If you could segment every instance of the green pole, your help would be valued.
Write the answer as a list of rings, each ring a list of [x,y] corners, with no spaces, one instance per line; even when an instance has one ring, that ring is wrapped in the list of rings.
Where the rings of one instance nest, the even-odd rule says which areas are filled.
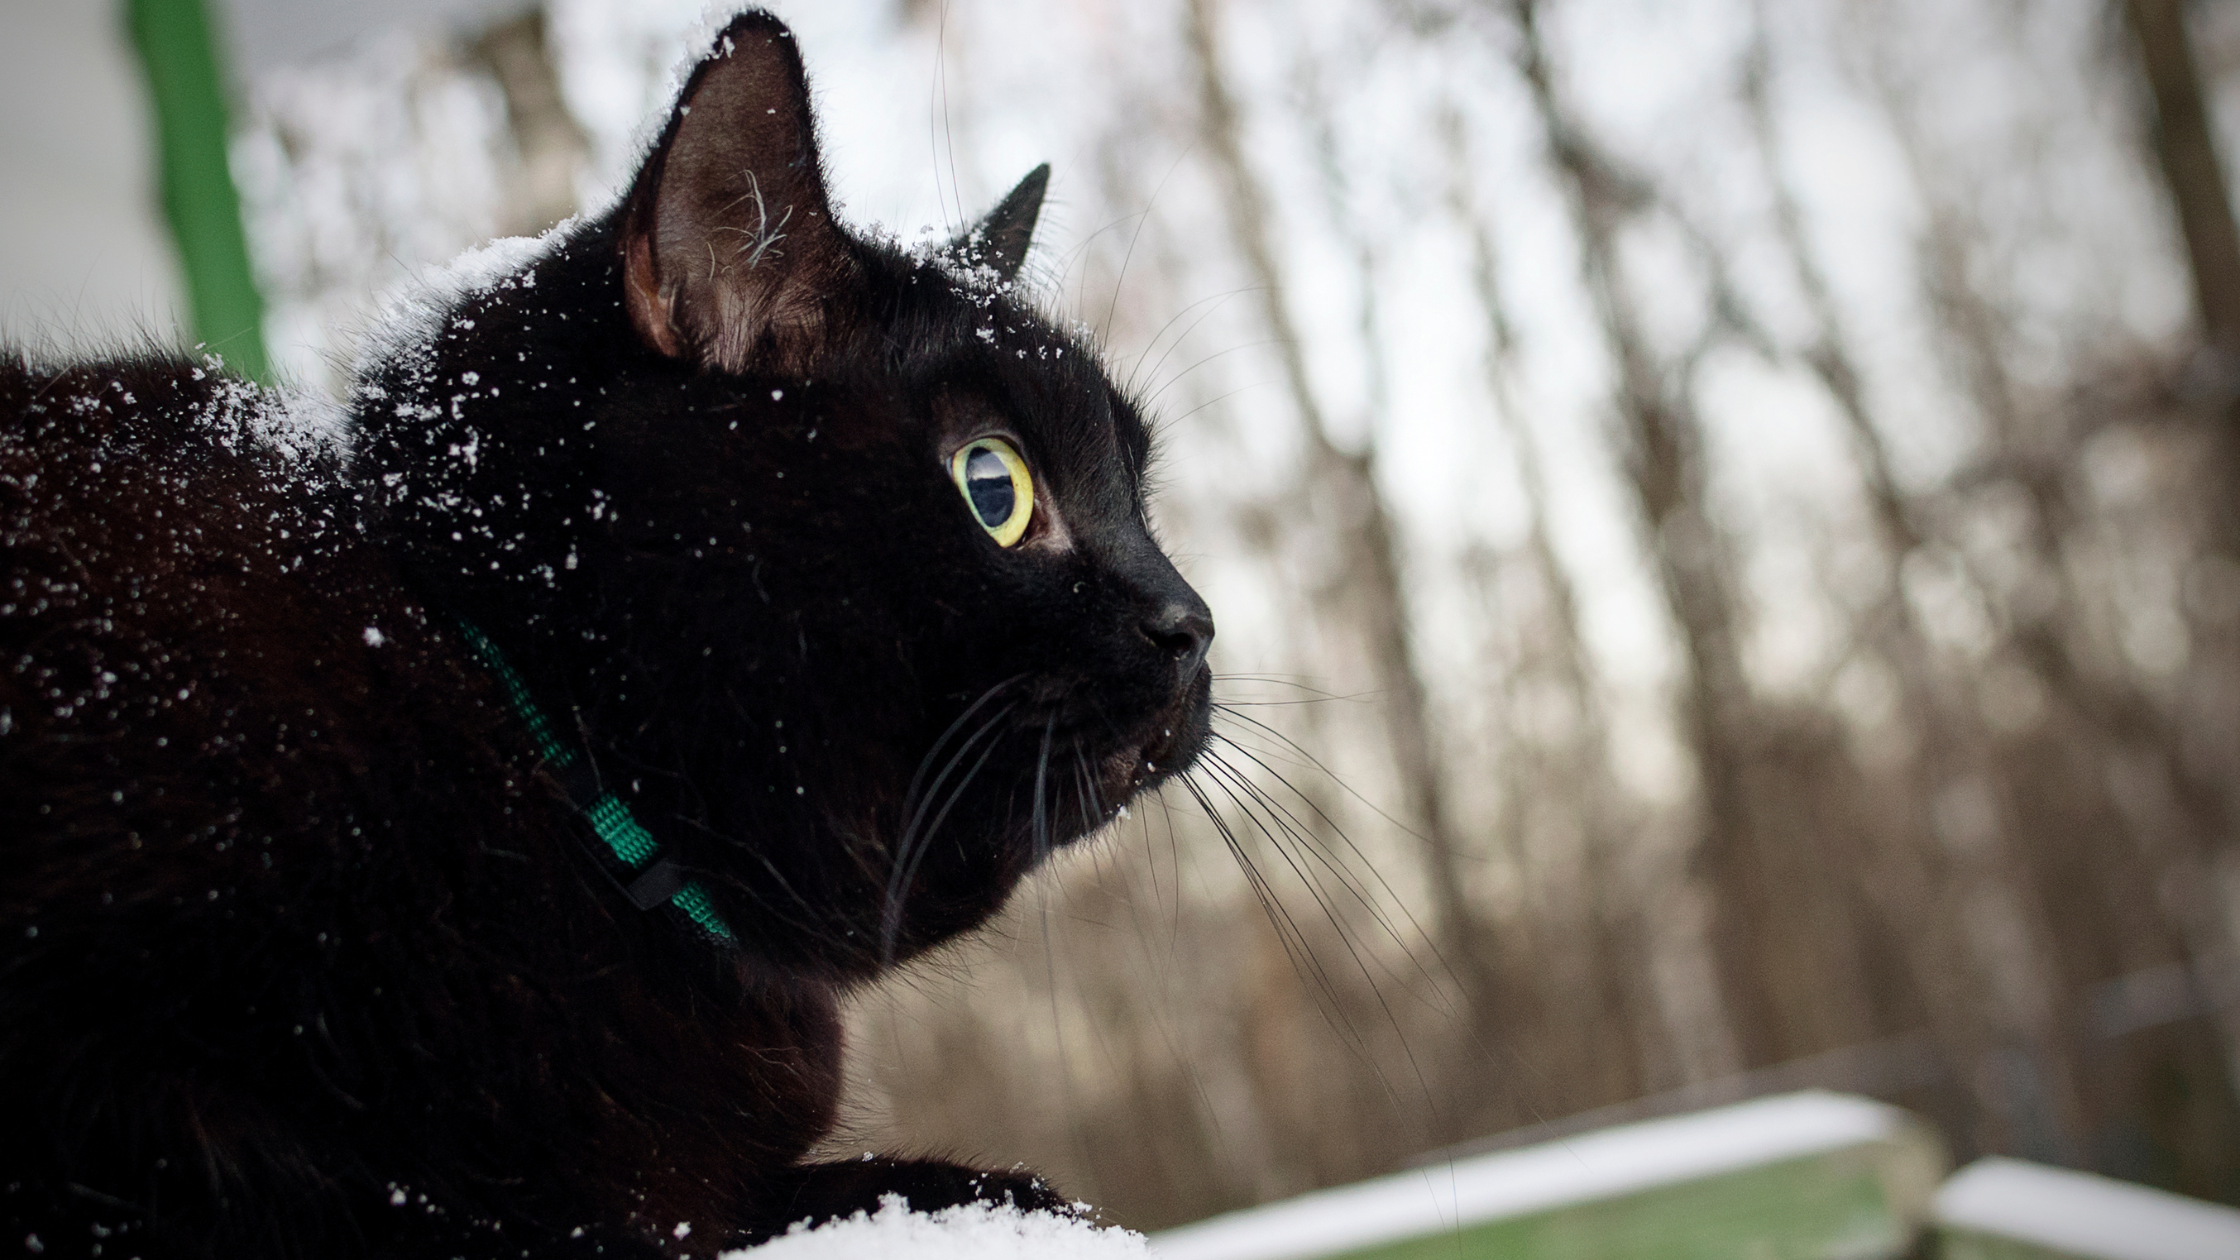
[[[242,375],[259,380],[270,379],[261,332],[262,301],[251,270],[238,197],[227,162],[228,118],[225,77],[204,0],[126,0],[126,20],[151,88],[160,158],[162,199],[185,274],[195,337]]]

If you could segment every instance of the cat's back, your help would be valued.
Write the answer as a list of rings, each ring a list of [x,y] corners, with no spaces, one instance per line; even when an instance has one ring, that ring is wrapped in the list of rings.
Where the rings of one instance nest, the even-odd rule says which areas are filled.
[[[153,355],[46,367],[12,354],[0,363],[0,550],[7,554],[7,589],[0,593],[0,641],[20,641],[84,622],[83,614],[98,607],[101,617],[144,621],[182,598],[223,595],[208,584],[216,568],[253,569],[252,558],[303,534],[289,567],[318,540],[304,526],[330,534],[334,505],[313,503],[332,482],[333,459],[308,430],[289,437],[281,428],[286,410],[266,391],[206,368]],[[128,608],[109,607],[104,595],[121,583],[139,592]]]
[[[302,829],[302,819],[253,816],[285,800],[345,799],[399,737],[391,711],[405,709],[443,659],[422,613],[360,528],[331,438],[290,414],[276,394],[202,366],[152,356],[43,368],[13,356],[0,364],[0,835],[12,858],[0,901],[53,910],[132,883],[123,871],[144,871],[156,887],[170,858],[248,882],[267,862],[241,842]]]
[[[159,1220],[151,1204],[185,1204],[163,1217],[172,1241],[137,1243],[148,1256],[208,1254],[191,1239],[216,1235],[235,1187],[243,1254],[361,1255],[367,1241],[330,1193],[331,1170],[355,1168],[353,1126],[368,1114],[427,1115],[448,1100],[413,1071],[459,1045],[460,993],[523,1024],[519,959],[545,940],[489,923],[489,907],[525,904],[547,930],[556,917],[537,872],[566,872],[557,803],[511,767],[526,747],[493,687],[367,536],[335,443],[290,415],[271,392],[190,364],[140,358],[51,369],[0,361],[0,1136],[0,1226],[82,1239]],[[80,1182],[110,1189],[81,1199]]]

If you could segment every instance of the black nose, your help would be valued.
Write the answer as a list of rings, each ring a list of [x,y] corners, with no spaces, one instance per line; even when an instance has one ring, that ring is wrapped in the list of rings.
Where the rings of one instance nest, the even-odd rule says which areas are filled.
[[[1215,632],[1214,623],[1206,606],[1194,597],[1186,600],[1178,599],[1167,603],[1142,623],[1142,632],[1155,645],[1172,656],[1176,663],[1178,677],[1184,680],[1194,677],[1203,662]]]

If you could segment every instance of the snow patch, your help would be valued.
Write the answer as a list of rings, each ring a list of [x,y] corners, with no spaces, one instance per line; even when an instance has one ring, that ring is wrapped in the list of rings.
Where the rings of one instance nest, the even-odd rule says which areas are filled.
[[[380,312],[364,335],[354,373],[361,379],[382,364],[427,347],[442,329],[444,321],[464,299],[502,287],[533,288],[533,265],[551,253],[585,221],[575,215],[536,237],[502,238],[465,251],[441,267],[417,275],[384,297]]]
[[[282,449],[300,454],[312,450],[329,453],[341,453],[351,425],[349,412],[338,400],[322,391],[290,383],[273,389],[278,405],[269,414],[265,431]]]
[[[929,1214],[911,1211],[900,1196],[888,1195],[875,1215],[862,1212],[812,1228],[801,1225],[761,1246],[723,1254],[722,1260],[862,1260],[863,1256],[913,1260],[1150,1260],[1151,1254],[1142,1236],[1120,1228],[1100,1227],[1082,1219],[983,1204],[958,1205]]]

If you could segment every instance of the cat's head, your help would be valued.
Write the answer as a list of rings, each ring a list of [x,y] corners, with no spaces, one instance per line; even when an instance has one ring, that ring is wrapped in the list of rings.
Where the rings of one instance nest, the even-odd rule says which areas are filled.
[[[912,255],[839,225],[821,171],[805,75],[789,31],[765,14],[733,20],[684,85],[669,122],[619,206],[448,309],[421,343],[368,370],[360,384],[358,466],[388,538],[439,608],[477,624],[504,648],[545,706],[570,715],[606,781],[693,871],[749,950],[788,964],[859,976],[981,922],[1045,854],[1104,825],[1127,800],[1190,764],[1208,734],[1210,613],[1153,539],[1145,509],[1150,427],[1082,340],[1038,313],[1012,288],[1041,206],[1043,169],[945,248]]]

